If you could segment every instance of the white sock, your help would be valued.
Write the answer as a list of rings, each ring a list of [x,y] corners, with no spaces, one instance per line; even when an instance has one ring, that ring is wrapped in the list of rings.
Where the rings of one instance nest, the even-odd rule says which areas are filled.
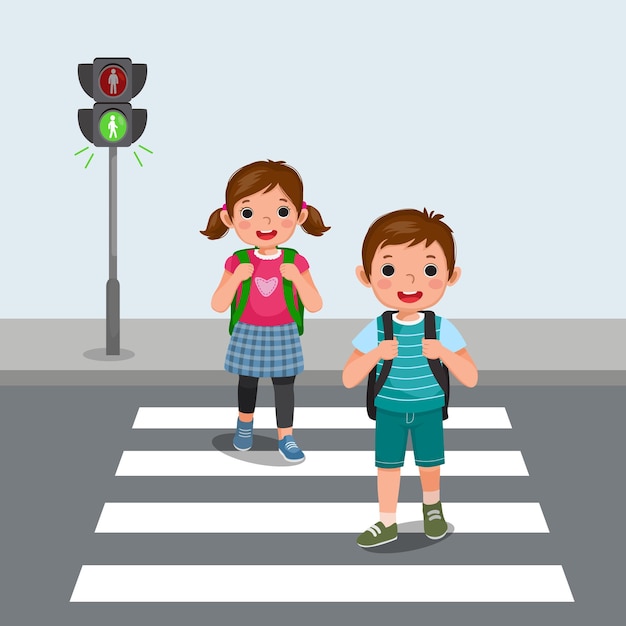
[[[388,527],[396,523],[396,514],[395,512],[391,513],[386,513],[380,512],[380,521],[385,525],[383,526]]]
[[[440,490],[435,490],[437,491],[423,492],[423,504],[428,505],[437,504],[440,500]]]

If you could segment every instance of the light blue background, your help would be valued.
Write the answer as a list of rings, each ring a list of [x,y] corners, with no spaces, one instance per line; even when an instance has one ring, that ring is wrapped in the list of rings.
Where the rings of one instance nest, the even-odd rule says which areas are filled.
[[[77,66],[99,56],[127,56],[148,66],[148,82],[132,105],[148,109],[148,126],[140,142],[155,153],[138,150],[145,167],[139,168],[131,148],[119,149],[119,270],[122,318],[222,318],[210,309],[210,297],[221,275],[224,259],[241,244],[232,233],[215,243],[200,236],[211,211],[223,203],[226,180],[236,168],[258,159],[282,159],[295,166],[304,178],[306,201],[317,206],[332,230],[319,239],[299,231],[291,243],[307,257],[326,305],[317,318],[373,318],[382,308],[353,275],[368,224],[384,212],[407,207],[440,211],[455,231],[463,277],[447,294],[436,312],[452,318],[626,318],[622,256],[626,227],[625,36],[626,8],[623,2],[526,2],[310,1],[172,2],[128,0],[114,16],[106,13],[109,4],[62,1],[13,3],[2,13],[1,166],[2,201],[0,318],[104,318],[108,263],[108,177],[106,148],[73,154],[88,144],[78,129],[76,110],[94,104],[77,83]],[[87,169],[83,168],[91,151],[96,155]]]

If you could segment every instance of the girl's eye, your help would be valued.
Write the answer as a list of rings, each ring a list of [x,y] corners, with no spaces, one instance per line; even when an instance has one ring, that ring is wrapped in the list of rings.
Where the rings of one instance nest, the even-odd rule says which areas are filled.
[[[253,212],[251,208],[246,207],[242,209],[240,214],[243,219],[248,220],[252,218],[253,214]]]
[[[437,275],[438,271],[438,269],[436,265],[432,264],[429,264],[424,267],[424,274],[429,277],[433,277]]]
[[[382,266],[381,271],[382,274],[387,277],[391,277],[395,272],[395,269],[393,265],[389,264],[386,264]]]
[[[277,213],[279,217],[284,218],[288,217],[290,213],[290,209],[288,207],[282,206],[278,208]]]

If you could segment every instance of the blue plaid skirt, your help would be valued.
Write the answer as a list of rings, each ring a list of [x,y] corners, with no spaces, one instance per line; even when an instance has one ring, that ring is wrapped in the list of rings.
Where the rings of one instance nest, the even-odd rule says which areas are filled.
[[[303,371],[304,367],[303,355],[297,325],[293,323],[276,326],[259,326],[238,322],[235,326],[228,347],[225,360],[225,370],[234,374],[255,377],[283,377],[294,376]]]

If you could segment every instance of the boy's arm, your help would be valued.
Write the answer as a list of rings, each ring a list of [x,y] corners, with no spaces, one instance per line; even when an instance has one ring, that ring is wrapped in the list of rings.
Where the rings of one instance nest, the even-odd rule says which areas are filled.
[[[344,367],[342,375],[342,382],[346,388],[352,388],[358,385],[368,375],[370,371],[381,359],[388,360],[395,358],[398,353],[398,342],[395,338],[392,340],[381,341],[376,348],[366,353],[363,353],[355,349],[349,358]]]
[[[475,387],[478,381],[478,373],[477,368],[466,348],[461,349],[457,352],[453,352],[444,347],[439,340],[431,339],[424,339],[422,343],[424,356],[430,359],[434,359],[439,358],[460,383],[468,387]]]

